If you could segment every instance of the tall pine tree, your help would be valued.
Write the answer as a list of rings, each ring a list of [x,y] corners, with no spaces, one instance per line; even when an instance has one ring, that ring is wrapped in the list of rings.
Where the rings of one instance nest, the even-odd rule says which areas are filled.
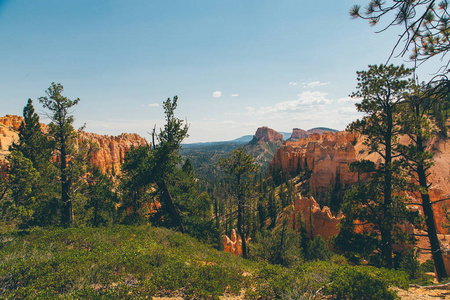
[[[383,199],[380,204],[381,212],[380,227],[382,256],[387,267],[392,267],[392,259],[393,231],[397,216],[393,208],[398,206],[393,196],[394,192],[393,188],[398,177],[400,169],[394,159],[399,156],[398,149],[399,134],[401,127],[399,115],[404,93],[410,91],[412,82],[408,77],[413,71],[402,66],[371,65],[368,71],[357,72],[358,76],[357,91],[351,95],[355,98],[362,98],[361,102],[356,104],[357,110],[365,114],[363,118],[350,124],[348,129],[362,134],[365,138],[364,142],[371,152],[375,152],[382,158],[382,162],[377,168],[375,175],[379,176],[380,189],[379,193]]]
[[[61,224],[66,227],[72,225],[73,221],[73,207],[71,191],[71,187],[75,179],[72,172],[73,162],[72,158],[75,152],[75,140],[77,133],[73,126],[74,118],[71,114],[70,108],[79,103],[80,99],[71,100],[61,94],[64,89],[62,85],[53,82],[46,92],[47,96],[38,98],[41,104],[50,111],[49,115],[51,122],[49,125],[49,135],[55,143],[56,155],[58,157],[57,166],[59,170],[60,192],[61,220]]]

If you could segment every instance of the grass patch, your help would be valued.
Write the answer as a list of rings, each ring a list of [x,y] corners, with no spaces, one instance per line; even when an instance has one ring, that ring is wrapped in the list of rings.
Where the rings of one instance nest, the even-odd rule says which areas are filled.
[[[130,298],[143,298],[157,294],[161,295],[182,289],[189,298],[217,298],[227,291],[237,293],[246,286],[246,281],[241,272],[251,271],[250,263],[226,253],[211,249],[192,238],[163,228],[122,226],[103,228],[33,229],[25,234],[14,232],[2,234],[0,246],[0,298],[23,299],[46,298],[123,299]]]
[[[350,267],[344,261],[337,259],[304,263],[290,268],[269,264],[265,262],[253,262],[209,247],[188,236],[167,229],[148,226],[114,226],[99,228],[37,228],[26,231],[0,231],[0,299],[151,299],[151,296],[169,296],[176,293],[187,299],[216,299],[225,294],[237,295],[245,290],[245,299],[307,299],[321,291],[332,296],[350,292],[358,296],[360,291],[369,291],[378,292],[386,296],[384,289],[392,285],[405,287],[406,277],[405,273],[369,267]],[[365,280],[355,285],[349,278],[359,278],[360,275]]]

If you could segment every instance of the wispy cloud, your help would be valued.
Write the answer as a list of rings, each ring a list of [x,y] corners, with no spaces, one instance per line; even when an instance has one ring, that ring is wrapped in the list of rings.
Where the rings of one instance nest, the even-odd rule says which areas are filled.
[[[249,107],[245,108],[248,114],[255,115],[264,115],[277,113],[282,112],[287,112],[285,113],[293,112],[301,110],[307,110],[316,109],[322,106],[324,106],[330,103],[330,100],[325,97],[329,94],[325,93],[316,91],[317,92],[305,91],[298,95],[298,100],[285,101],[277,103],[272,106],[264,106],[259,108]]]
[[[215,98],[220,98],[222,96],[222,92],[220,91],[216,91],[212,93],[212,96]]]
[[[313,88],[321,86],[325,86],[329,84],[329,82],[312,81],[312,82],[303,83],[303,87],[306,88]]]
[[[239,94],[235,93],[236,94],[232,94],[231,97],[239,97]]]
[[[150,104],[142,104],[139,106],[144,107],[157,107],[160,105],[157,103],[152,103]]]
[[[293,86],[297,86],[298,84],[298,82],[289,82],[289,85]]]

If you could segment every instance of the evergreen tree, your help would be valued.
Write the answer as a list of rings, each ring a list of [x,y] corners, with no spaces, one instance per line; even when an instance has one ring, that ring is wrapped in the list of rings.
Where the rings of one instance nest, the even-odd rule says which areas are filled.
[[[8,156],[9,168],[7,177],[3,177],[4,190],[2,193],[4,214],[7,213],[11,219],[19,221],[18,222],[19,227],[28,227],[33,219],[36,202],[36,195],[33,188],[40,179],[39,174],[29,159],[25,158],[21,152],[14,149]]]
[[[23,156],[32,161],[34,167],[39,170],[48,165],[52,155],[52,143],[44,135],[41,130],[41,126],[39,121],[39,117],[35,111],[33,105],[32,100],[28,99],[27,105],[23,108],[23,121],[20,126],[18,134],[19,138],[18,142],[13,144],[11,147],[12,150],[17,150],[22,152]]]
[[[243,257],[247,259],[246,230],[244,225],[245,209],[248,205],[248,199],[252,181],[258,168],[252,156],[244,153],[244,149],[242,147],[231,152],[229,158],[219,160],[219,165],[232,181],[232,187],[237,204],[237,211],[238,231],[242,241],[242,249]]]
[[[181,160],[179,152],[183,139],[188,136],[188,126],[181,120],[175,117],[174,112],[177,107],[178,96],[174,96],[172,101],[169,97],[163,104],[165,115],[166,123],[158,135],[153,130],[152,141],[152,146],[142,146],[132,150],[127,155],[125,162],[122,168],[124,172],[122,183],[125,192],[124,195],[128,200],[131,196],[131,199],[135,213],[142,203],[149,201],[150,192],[153,185],[156,185],[162,212],[165,216],[163,222],[170,223],[184,233],[185,229],[178,208],[177,208],[170,189],[171,180],[174,173],[177,172],[177,165]]]
[[[276,221],[278,214],[277,201],[276,203],[275,191],[273,190],[271,190],[268,195],[268,217],[270,218],[271,222],[268,227],[269,229],[273,229],[275,226]]]
[[[185,232],[182,220],[168,187],[168,176],[173,173],[177,165],[181,160],[179,152],[181,148],[181,144],[184,138],[188,137],[188,125],[181,120],[175,117],[174,113],[177,106],[178,97],[174,96],[172,101],[169,97],[163,104],[165,115],[166,123],[163,130],[161,130],[158,136],[158,144],[153,143],[155,160],[154,179],[158,189],[163,208],[168,214],[171,219],[181,232]]]
[[[51,207],[55,205],[53,199],[55,196],[56,188],[55,183],[56,170],[51,162],[54,143],[45,136],[41,130],[41,126],[39,120],[39,116],[35,112],[31,98],[23,110],[23,121],[20,126],[18,134],[19,138],[17,142],[11,145],[10,150],[19,152],[32,163],[32,167],[39,173],[40,180],[33,181],[32,193],[35,200],[33,208],[33,214],[32,223],[36,225],[48,225],[53,223],[54,214]]]
[[[376,0],[370,0],[364,11],[361,11],[361,5],[354,5],[350,11],[350,15],[355,18],[368,19],[371,25],[376,25],[383,19],[389,19],[386,26],[383,31],[390,27],[399,26],[404,30],[399,36],[391,55],[391,57],[397,49],[401,56],[410,53],[410,58],[414,60],[425,61],[432,57],[440,54],[443,58],[450,50],[450,45],[448,37],[448,32],[450,28],[448,5],[448,1],[425,0],[418,1],[402,0],[390,0],[386,1]],[[444,61],[441,71],[446,72],[448,63]]]
[[[122,174],[120,181],[119,189],[121,193],[122,205],[127,211],[127,216],[122,221],[127,224],[139,222],[144,218],[145,213],[143,207],[146,203],[150,203],[153,197],[151,176],[153,160],[152,152],[150,147],[147,145],[145,146],[133,147],[125,154],[124,161],[121,167],[122,169]],[[160,218],[161,216],[156,217]]]
[[[361,103],[357,103],[356,107],[359,112],[364,112],[365,116],[349,125],[348,129],[359,132],[366,137],[364,142],[369,148],[371,152],[375,152],[381,156],[383,160],[377,171],[380,181],[374,179],[374,183],[379,183],[381,187],[380,193],[384,199],[380,205],[382,212],[380,227],[382,254],[386,265],[392,267],[392,249],[393,241],[392,234],[396,217],[392,208],[400,205],[393,200],[393,189],[394,181],[399,178],[399,166],[393,159],[399,156],[397,151],[400,128],[399,114],[404,93],[410,90],[412,82],[406,78],[412,73],[412,69],[407,69],[403,66],[397,67],[392,65],[388,66],[369,66],[369,70],[357,72],[358,76],[357,92],[353,93],[351,97],[362,98]]]
[[[430,139],[433,133],[432,124],[428,116],[432,108],[436,107],[436,103],[442,102],[442,97],[434,93],[433,89],[429,89],[426,87],[417,87],[415,92],[406,97],[406,101],[405,108],[402,112],[402,133],[406,135],[410,138],[410,143],[399,146],[399,150],[403,156],[404,167],[408,170],[413,178],[414,190],[419,192],[421,196],[423,209],[428,236],[430,243],[432,256],[435,266],[438,281],[447,276],[445,268],[439,240],[437,236],[437,228],[429,193],[430,184],[428,179],[429,175],[429,170],[433,163],[432,160],[434,154],[430,149]],[[435,119],[435,123],[441,121]]]
[[[102,173],[98,167],[92,167],[89,173],[85,176],[87,182],[86,193],[88,198],[83,208],[87,211],[92,210],[88,223],[94,227],[96,227],[113,223],[114,219],[114,211],[115,203],[117,203],[117,196],[114,190],[113,180],[107,175]]]
[[[61,222],[62,226],[70,226],[73,222],[73,209],[72,196],[70,192],[72,184],[76,180],[71,170],[74,161],[70,159],[74,154],[75,150],[74,145],[77,134],[73,126],[74,119],[70,111],[73,106],[79,103],[80,99],[70,100],[69,98],[62,96],[63,88],[62,84],[56,84],[53,82],[46,92],[47,96],[38,98],[41,104],[50,111],[49,115],[51,122],[49,125],[49,135],[55,143],[56,154],[58,157],[57,165],[59,170],[60,190]]]

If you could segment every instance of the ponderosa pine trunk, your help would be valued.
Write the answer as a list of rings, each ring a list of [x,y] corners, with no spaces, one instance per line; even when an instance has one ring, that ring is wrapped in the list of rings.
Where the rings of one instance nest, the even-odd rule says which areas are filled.
[[[69,227],[72,223],[72,204],[69,193],[70,188],[70,184],[69,179],[67,173],[67,153],[66,144],[64,139],[62,138],[60,148],[60,158],[61,164],[60,162],[61,182],[61,203],[62,207],[61,216],[61,222],[64,227]]]
[[[441,249],[437,233],[436,223],[432,207],[432,205],[428,191],[427,178],[424,166],[420,164],[417,167],[417,172],[421,189],[421,193],[422,203],[423,210],[427,227],[427,232],[430,243],[432,255],[435,267],[437,280],[440,281],[447,276]]]
[[[158,187],[161,192],[161,199],[166,207],[167,207],[169,215],[172,220],[182,233],[186,233],[180,216],[177,209],[176,208],[166,182],[165,180],[162,180],[157,182]]]

